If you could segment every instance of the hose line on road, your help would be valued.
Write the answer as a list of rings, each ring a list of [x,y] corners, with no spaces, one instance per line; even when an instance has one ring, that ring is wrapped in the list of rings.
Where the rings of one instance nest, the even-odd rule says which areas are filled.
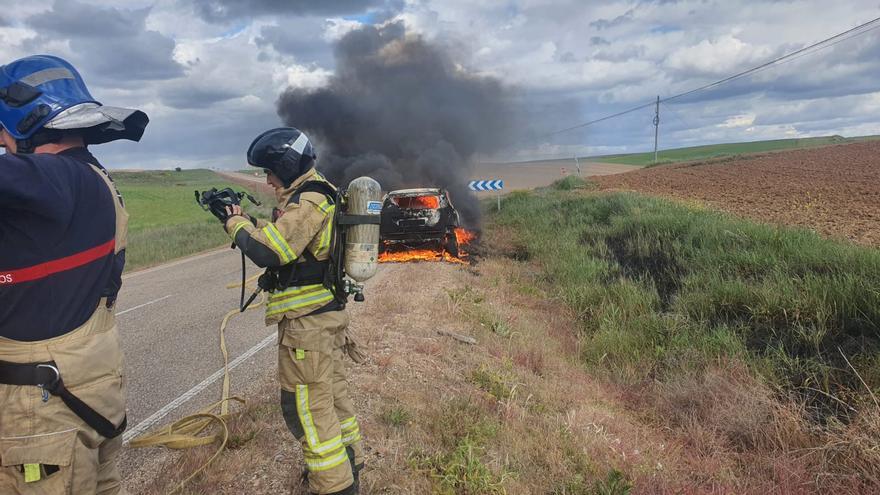
[[[132,448],[162,446],[172,449],[186,449],[220,442],[215,453],[204,463],[186,478],[175,486],[169,493],[176,493],[187,483],[204,470],[224,451],[229,438],[228,419],[234,414],[229,411],[229,403],[236,402],[243,405],[247,402],[240,397],[230,396],[229,358],[226,344],[225,333],[228,323],[232,317],[242,312],[237,308],[225,313],[219,328],[219,342],[224,361],[224,372],[222,391],[220,400],[195,413],[182,418],[153,432],[146,433],[131,440],[129,444]],[[259,277],[258,275],[244,281],[227,285],[227,289],[242,287],[242,291]],[[219,431],[206,435],[199,435],[213,424],[217,425]],[[257,304],[251,305],[248,309],[260,308],[265,302],[264,294]]]

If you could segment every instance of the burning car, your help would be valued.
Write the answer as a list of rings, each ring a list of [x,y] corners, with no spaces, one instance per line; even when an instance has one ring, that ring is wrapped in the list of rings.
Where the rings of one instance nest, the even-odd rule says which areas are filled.
[[[455,258],[459,258],[459,245],[455,231],[460,228],[460,217],[453,205],[446,190],[438,188],[420,188],[391,191],[385,196],[381,213],[380,235],[381,241],[380,245],[383,252],[390,252],[433,249],[440,253],[444,251]]]

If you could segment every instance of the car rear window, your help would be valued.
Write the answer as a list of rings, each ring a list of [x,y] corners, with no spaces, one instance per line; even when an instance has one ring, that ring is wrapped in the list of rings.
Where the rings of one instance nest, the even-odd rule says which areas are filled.
[[[439,196],[435,195],[424,195],[422,196],[405,196],[392,198],[393,203],[400,208],[405,209],[434,209],[439,208],[440,202]]]

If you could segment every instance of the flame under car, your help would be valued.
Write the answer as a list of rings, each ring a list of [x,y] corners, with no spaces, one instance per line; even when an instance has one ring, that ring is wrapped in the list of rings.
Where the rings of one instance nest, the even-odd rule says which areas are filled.
[[[460,226],[460,218],[445,190],[437,188],[421,188],[400,190],[389,192],[384,199],[382,209],[380,230],[381,248],[382,252],[419,249],[436,249],[440,254],[444,251],[456,258],[460,255],[455,230]]]

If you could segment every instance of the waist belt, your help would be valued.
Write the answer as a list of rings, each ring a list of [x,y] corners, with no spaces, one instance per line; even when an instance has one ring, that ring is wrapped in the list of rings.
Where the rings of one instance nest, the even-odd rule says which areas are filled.
[[[264,289],[271,291],[285,289],[289,287],[321,284],[327,286],[328,282],[330,262],[329,260],[318,261],[310,251],[306,250],[302,256],[306,261],[293,263],[276,268],[267,269],[266,272],[270,278]]]
[[[0,384],[23,386],[38,386],[43,390],[45,402],[48,398],[47,393],[60,397],[67,407],[86,423],[101,435],[109,439],[114,438],[123,432],[127,425],[127,417],[123,418],[122,422],[118,428],[74,395],[65,387],[59,371],[54,361],[39,363],[13,363],[0,361]]]

